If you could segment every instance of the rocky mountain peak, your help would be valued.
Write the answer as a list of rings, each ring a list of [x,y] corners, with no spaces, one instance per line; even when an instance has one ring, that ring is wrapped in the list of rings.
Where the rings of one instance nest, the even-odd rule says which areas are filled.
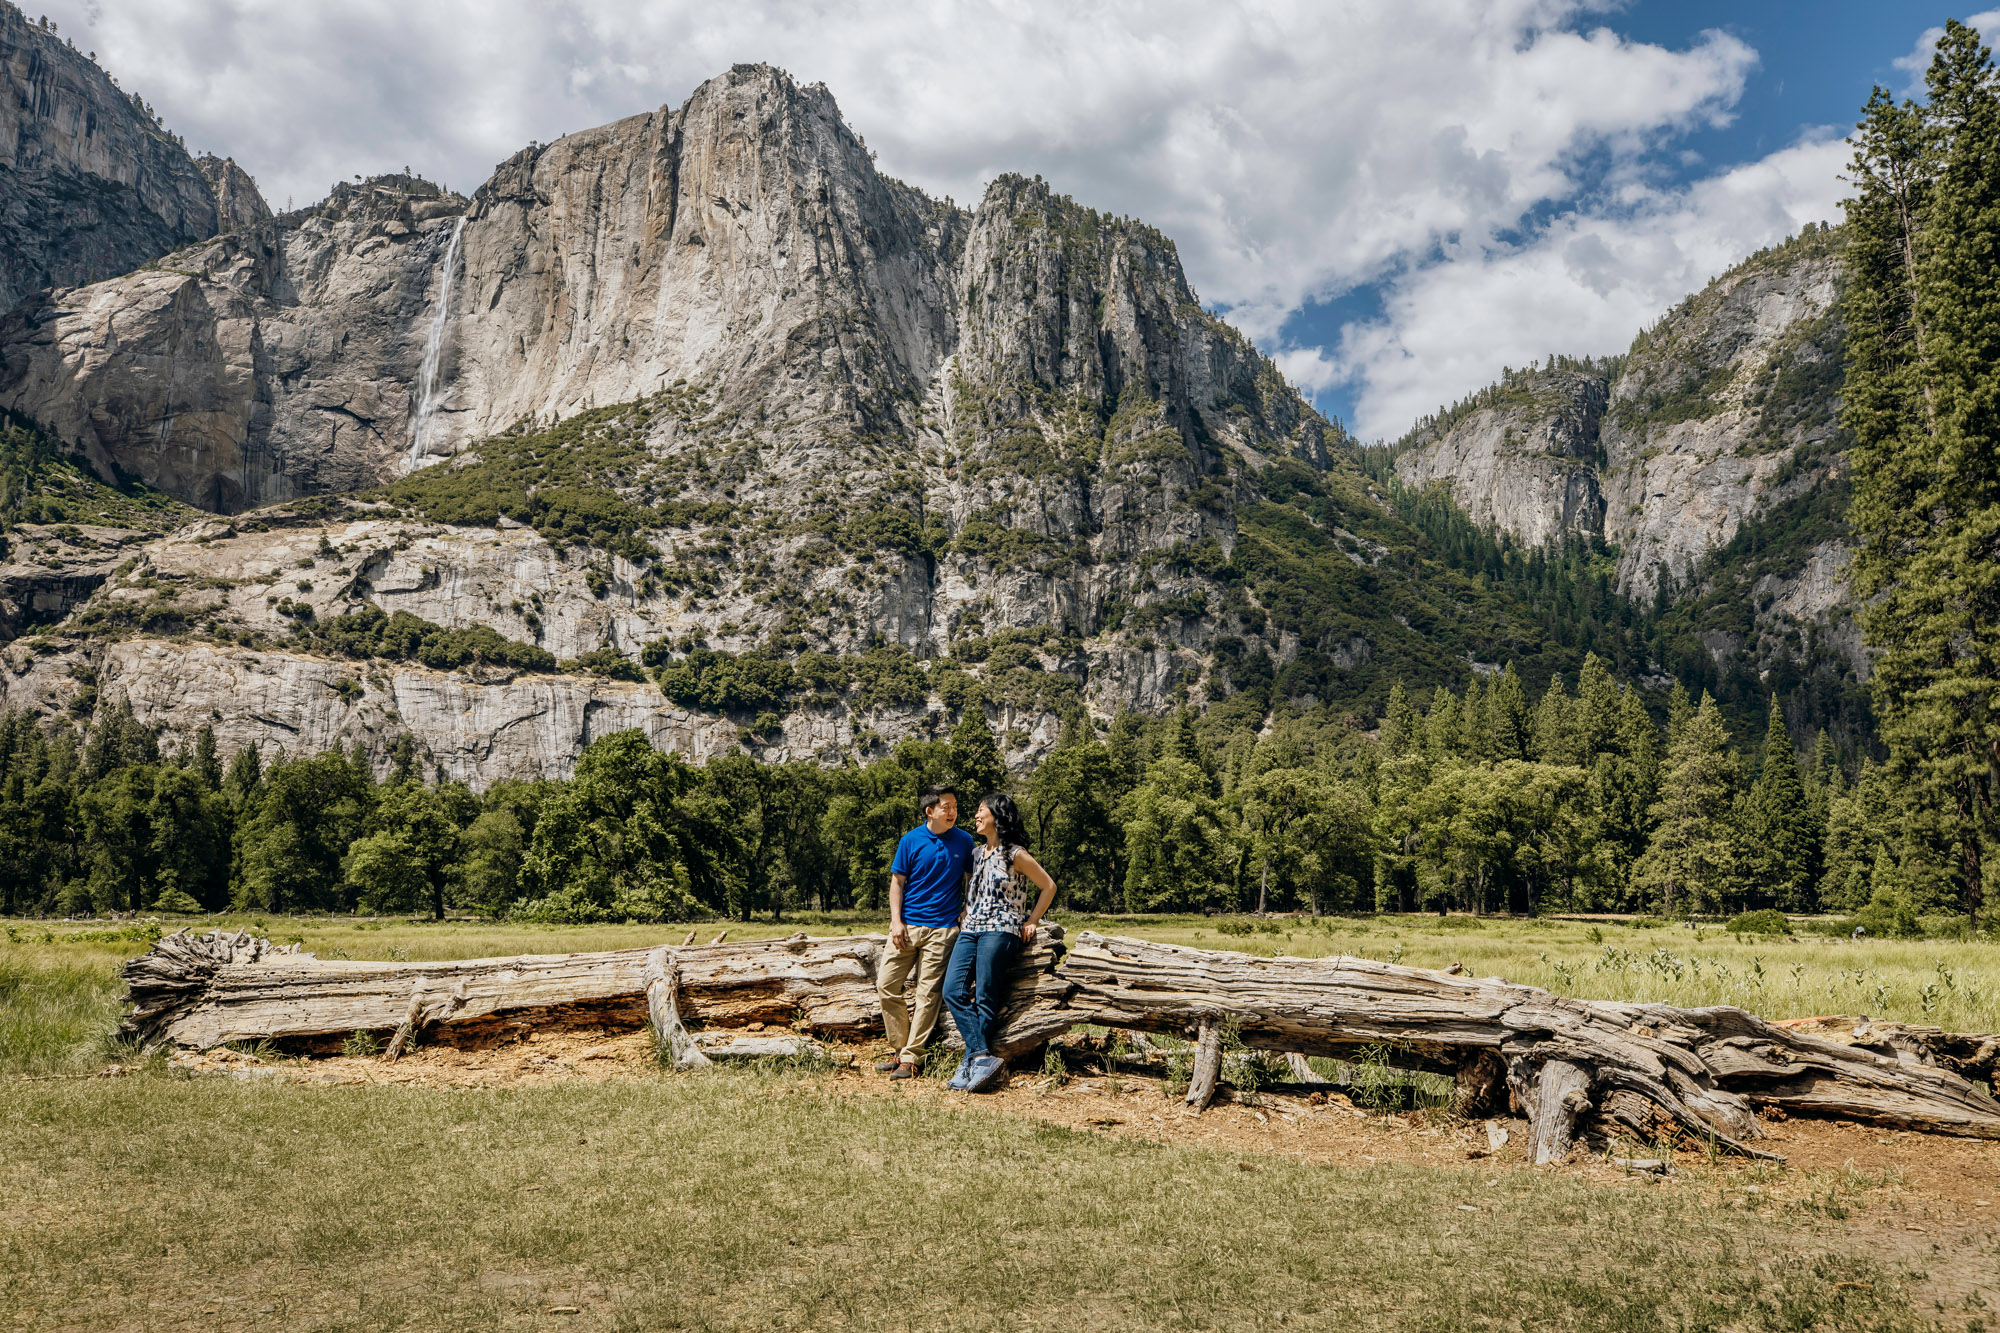
[[[0,0],[0,312],[40,287],[81,285],[120,273],[218,230],[218,207],[202,172],[141,98],[125,92],[85,53],[77,50],[53,28],[31,20],[16,5]]]
[[[195,160],[197,168],[208,184],[216,204],[218,230],[226,232],[243,230],[270,218],[273,214],[251,177],[238,166],[233,158],[204,154]]]

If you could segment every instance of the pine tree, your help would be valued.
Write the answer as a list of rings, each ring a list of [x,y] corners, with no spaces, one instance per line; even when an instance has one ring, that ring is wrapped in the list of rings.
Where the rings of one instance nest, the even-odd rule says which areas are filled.
[[[1421,748],[1420,720],[1400,680],[1392,682],[1380,729],[1380,743],[1386,757],[1392,759],[1404,758]]]
[[[1854,137],[1856,198],[1849,203],[1849,365],[1843,412],[1853,434],[1856,492],[1848,520],[1860,544],[1852,570],[1869,642],[1878,654],[1870,684],[1895,766],[1956,814],[1961,901],[1974,921],[1983,906],[1982,844],[1993,835],[1992,774],[2000,759],[2000,418],[2000,96],[1990,55],[1970,28],[1950,21],[1926,77],[1928,107],[1897,106],[1878,88]]]
[[[969,820],[975,803],[984,795],[1002,790],[1008,774],[993,733],[985,718],[983,708],[971,706],[951,733],[949,763],[952,781],[960,787],[960,806],[963,817]]]
[[[1814,911],[1822,835],[1814,820],[1789,733],[1775,696],[1771,705],[1760,771],[1750,791],[1745,823],[1751,859],[1744,869],[1753,877],[1756,890],[1787,912]]]
[[[214,792],[220,789],[223,777],[213,727],[205,724],[197,730],[196,743],[191,761],[192,769],[208,790]]]
[[[1588,653],[1579,672],[1577,696],[1571,710],[1571,723],[1578,763],[1588,766],[1596,757],[1615,748],[1619,714],[1618,701],[1619,688],[1612,680],[1604,664],[1595,653]]]
[[[1578,764],[1580,759],[1571,718],[1570,702],[1565,694],[1561,675],[1555,675],[1534,714],[1534,759],[1545,764]]]
[[[1510,661],[1495,681],[1487,696],[1488,726],[1491,737],[1492,756],[1496,761],[1525,760],[1529,757],[1533,722],[1520,677]]]
[[[1700,704],[1670,744],[1661,777],[1660,796],[1652,811],[1655,833],[1637,869],[1638,882],[1653,894],[1661,914],[1718,910],[1738,890],[1738,839],[1734,815],[1734,788],[1738,770],[1730,752],[1727,730],[1713,698],[1705,693]]]
[[[1460,712],[1458,698],[1448,689],[1440,685],[1434,692],[1426,722],[1426,754],[1435,762],[1455,757],[1460,739]]]
[[[1475,762],[1486,762],[1491,760],[1492,741],[1486,693],[1480,678],[1476,674],[1468,686],[1459,704],[1459,733],[1456,750],[1460,757]]]

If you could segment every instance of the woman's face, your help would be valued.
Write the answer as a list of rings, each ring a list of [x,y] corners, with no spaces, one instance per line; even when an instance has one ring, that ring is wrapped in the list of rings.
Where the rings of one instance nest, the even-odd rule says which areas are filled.
[[[995,821],[992,813],[985,804],[981,803],[977,808],[975,816],[975,829],[982,837],[995,829]]]

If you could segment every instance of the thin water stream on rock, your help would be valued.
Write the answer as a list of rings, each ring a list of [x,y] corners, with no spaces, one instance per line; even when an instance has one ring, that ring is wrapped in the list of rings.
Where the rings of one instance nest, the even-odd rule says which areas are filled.
[[[436,310],[428,333],[420,369],[418,405],[413,420],[410,466],[412,471],[423,465],[430,424],[435,407],[438,374],[445,331],[450,317],[454,270],[459,253],[465,218],[462,214],[456,221],[443,263],[442,287]]]

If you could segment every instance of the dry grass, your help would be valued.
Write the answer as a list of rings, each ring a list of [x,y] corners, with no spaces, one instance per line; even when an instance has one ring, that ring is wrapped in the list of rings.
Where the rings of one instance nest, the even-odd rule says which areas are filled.
[[[13,1085],[0,1112],[0,1157],[9,1165],[0,1219],[0,1303],[22,1328],[817,1328],[1149,1328],[1916,1329],[1904,1272],[1852,1257],[1833,1223],[1757,1217],[1718,1209],[1693,1190],[1607,1187],[1540,1173],[1382,1166],[1346,1168],[1148,1143],[898,1099],[839,1097],[798,1076],[720,1073],[528,1091],[321,1088],[152,1077]]]
[[[0,1100],[0,1308],[21,1328],[897,1328],[1133,1328],[1900,1329],[1933,1327],[1910,1311],[1911,1269],[1858,1257],[1832,1206],[1761,1216],[1718,1204],[1708,1191],[1469,1166],[1333,1165],[1096,1133],[903,1098],[842,1095],[813,1074],[765,1070],[516,1088],[327,1087],[170,1076],[154,1065],[129,1078],[7,1082]],[[1213,920],[1071,921],[1189,944],[1302,954],[1355,953],[1471,968],[1588,994],[1705,1001],[1692,976],[1590,966],[1613,950],[1659,947],[1738,971],[1754,955],[1809,964],[1805,995],[1856,964],[1898,994],[1942,961],[1976,1026],[1991,1027],[1992,947],[1981,943],[1756,944],[1589,925],[1383,918],[1220,935]],[[138,932],[18,924],[0,948],[0,1070],[37,1074],[101,1068],[117,1006],[117,964],[146,947]],[[682,938],[687,927],[566,927],[283,919],[261,925],[326,957],[432,959],[641,946]],[[806,921],[816,935],[878,928],[872,919]],[[790,933],[789,923],[731,926],[733,939]]]
[[[1509,920],[1413,915],[1227,922],[1200,918],[1074,918],[1072,925],[1193,946],[1305,957],[1347,954],[1434,968],[1460,963],[1473,975],[1495,976],[1581,998],[1657,1002],[1689,1007],[1730,1003],[1774,1019],[1830,1014],[1859,1014],[1962,1031],[2000,1031],[2000,941],[1989,939],[1904,941],[1816,935],[1735,937],[1715,926],[1640,928],[1618,923],[1546,919]],[[1224,924],[1249,926],[1249,934],[1224,934]]]

